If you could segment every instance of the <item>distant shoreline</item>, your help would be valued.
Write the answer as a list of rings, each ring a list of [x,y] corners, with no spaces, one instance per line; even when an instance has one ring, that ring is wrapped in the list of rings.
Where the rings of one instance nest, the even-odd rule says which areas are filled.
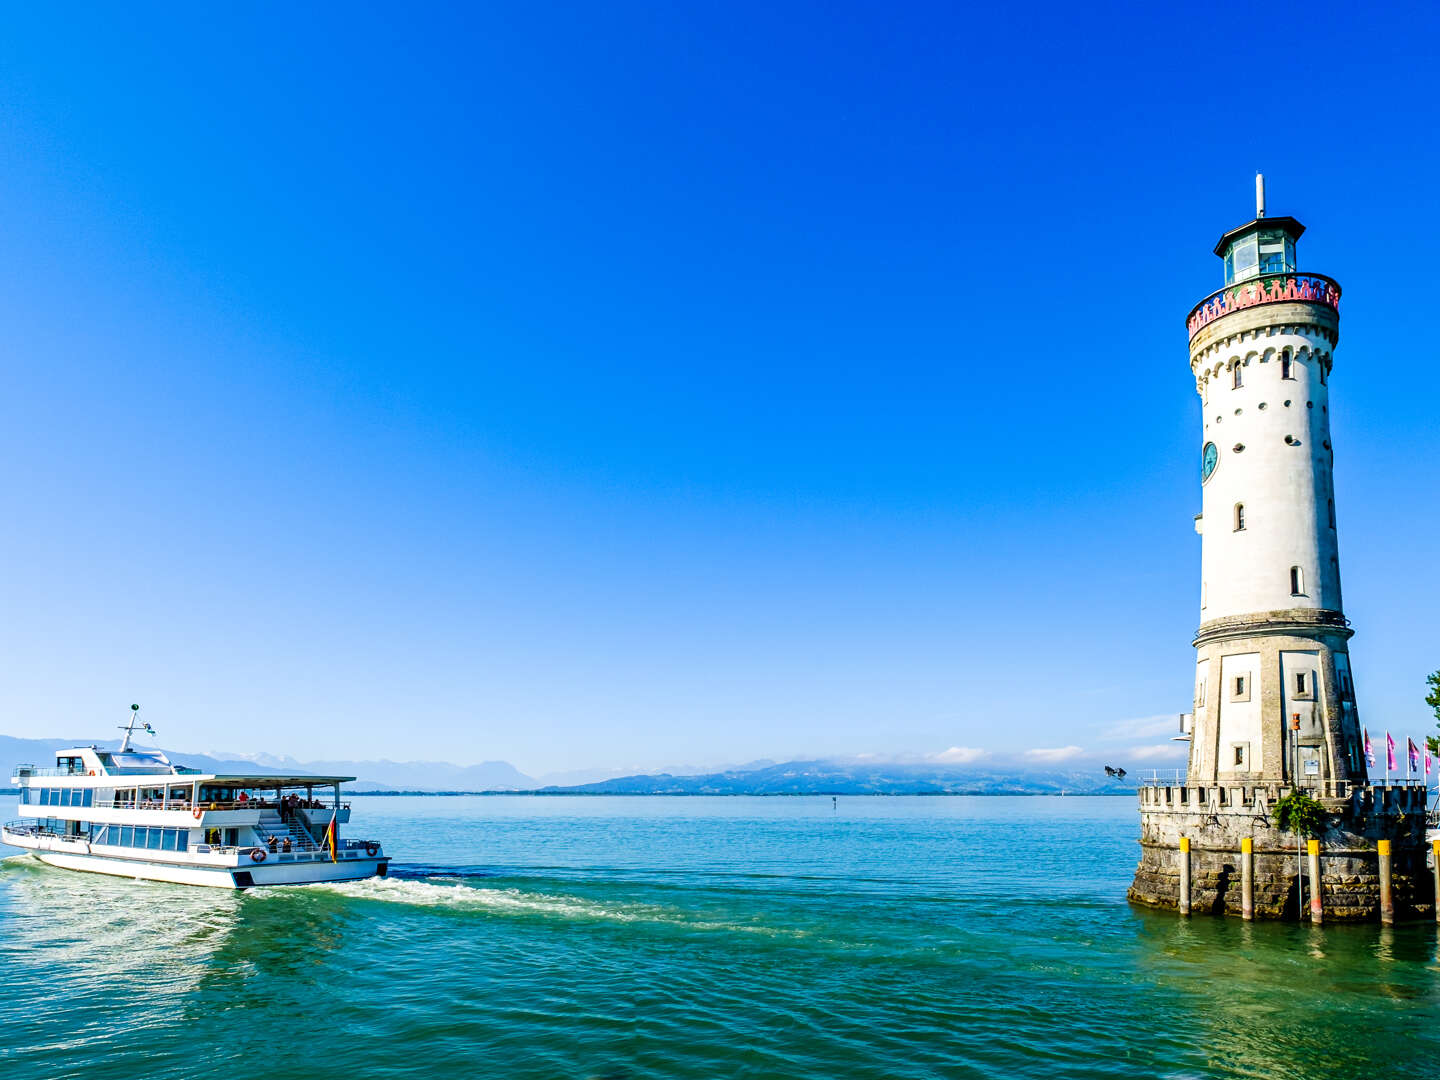
[[[1027,797],[1104,798],[1136,795],[1134,789],[1109,792],[1081,792],[1071,793],[1026,791],[874,792],[819,791],[809,792],[612,792],[512,790],[460,791],[345,791],[346,797],[434,797],[515,796],[608,798],[612,797],[671,798],[732,798],[747,797],[770,798],[837,797],[858,798],[968,797]]]
[[[1072,793],[1021,791],[885,792],[816,791],[812,792],[622,792],[507,790],[500,789],[477,791],[455,790],[434,791],[412,790],[362,791],[344,791],[345,798],[364,797],[493,797],[507,796],[604,798],[611,797],[672,798],[736,798],[745,797],[768,798],[838,797],[857,798],[968,797],[1027,797],[1104,798],[1135,795],[1135,789],[1106,792],[1076,792]],[[19,797],[20,789],[0,789],[0,797]]]

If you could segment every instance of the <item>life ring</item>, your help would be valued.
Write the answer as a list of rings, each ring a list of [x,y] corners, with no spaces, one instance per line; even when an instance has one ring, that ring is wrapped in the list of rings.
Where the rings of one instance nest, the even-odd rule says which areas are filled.
[[[379,852],[379,845],[373,841],[366,843],[365,848],[367,856],[373,857]]]
[[[256,847],[251,849],[250,856],[253,862],[260,863],[266,861],[267,854],[263,848]]]
[[[192,811],[192,815],[196,820],[200,820],[203,816],[204,810],[201,806],[197,805]]]
[[[93,770],[89,770],[88,775],[92,777],[96,775],[96,771],[92,769]]]

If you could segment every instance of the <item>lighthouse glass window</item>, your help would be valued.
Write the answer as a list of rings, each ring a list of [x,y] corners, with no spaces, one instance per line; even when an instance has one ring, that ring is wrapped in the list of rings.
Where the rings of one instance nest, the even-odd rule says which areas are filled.
[[[1259,244],[1258,253],[1260,274],[1288,273],[1294,269],[1294,249],[1293,242],[1287,234],[1280,230],[1265,230],[1258,234]]]
[[[1258,274],[1259,252],[1257,236],[1253,233],[1234,242],[1227,251],[1225,257],[1226,283],[1244,280]]]
[[[1293,238],[1283,230],[1267,229],[1251,233],[1234,241],[1225,253],[1224,260],[1226,284],[1245,280],[1263,274],[1292,273],[1295,268],[1295,250]]]

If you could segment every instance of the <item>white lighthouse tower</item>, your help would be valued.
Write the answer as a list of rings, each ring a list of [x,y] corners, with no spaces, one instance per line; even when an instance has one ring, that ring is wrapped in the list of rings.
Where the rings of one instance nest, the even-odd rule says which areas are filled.
[[[1202,408],[1198,445],[1202,511],[1194,522],[1203,539],[1193,712],[1187,716],[1190,756],[1185,779],[1147,781],[1140,789],[1141,855],[1129,897],[1148,906],[1257,918],[1298,917],[1304,907],[1313,921],[1379,918],[1385,922],[1433,908],[1434,894],[1424,876],[1425,788],[1404,778],[1377,784],[1368,780],[1348,653],[1351,630],[1343,613],[1330,423],[1330,381],[1339,335],[1339,284],[1326,276],[1298,271],[1295,248],[1305,228],[1294,218],[1266,216],[1263,178],[1257,177],[1256,217],[1222,236],[1214,249],[1224,264],[1224,285],[1189,312],[1189,363]],[[1299,806],[1308,814],[1304,837],[1293,831],[1289,810]]]
[[[1329,380],[1339,335],[1339,285],[1325,276],[1297,273],[1296,246],[1305,228],[1294,217],[1265,217],[1264,178],[1257,175],[1256,218],[1222,235],[1214,250],[1224,261],[1224,288],[1195,307],[1189,318],[1190,364],[1202,405],[1200,464],[1203,509],[1195,524],[1202,537],[1200,618],[1189,775],[1192,783],[1237,780],[1279,781],[1323,790],[1365,775],[1347,645],[1352,632],[1343,613],[1329,411]]]

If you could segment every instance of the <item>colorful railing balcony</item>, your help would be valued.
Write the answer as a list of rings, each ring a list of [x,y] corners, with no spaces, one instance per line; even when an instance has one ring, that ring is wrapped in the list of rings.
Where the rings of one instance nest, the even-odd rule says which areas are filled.
[[[1335,281],[1322,275],[1302,273],[1286,273],[1263,276],[1227,286],[1198,303],[1187,318],[1187,329],[1192,336],[1205,326],[1219,318],[1240,309],[1281,302],[1305,302],[1322,304],[1338,311],[1341,289]]]

